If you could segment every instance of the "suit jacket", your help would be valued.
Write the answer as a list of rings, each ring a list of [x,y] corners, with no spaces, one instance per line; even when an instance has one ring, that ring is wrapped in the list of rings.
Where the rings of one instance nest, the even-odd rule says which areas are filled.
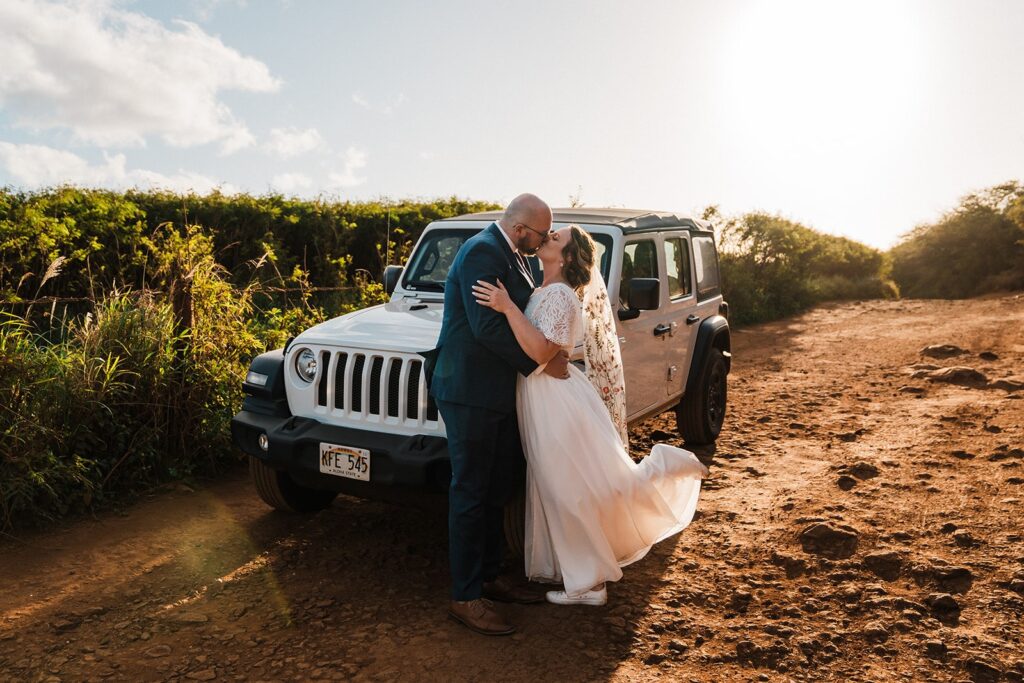
[[[516,372],[527,376],[539,366],[520,347],[504,315],[477,303],[471,288],[479,279],[494,284],[499,278],[520,310],[524,309],[534,289],[532,279],[523,269],[495,222],[465,242],[456,256],[446,278],[443,319],[437,349],[423,353],[430,393],[435,399],[464,405],[482,407],[501,412],[513,412],[515,407]]]

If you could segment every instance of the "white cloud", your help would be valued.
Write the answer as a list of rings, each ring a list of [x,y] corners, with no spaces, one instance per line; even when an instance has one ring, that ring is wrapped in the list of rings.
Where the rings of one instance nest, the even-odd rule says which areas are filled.
[[[271,182],[272,189],[282,192],[284,194],[297,194],[312,187],[313,183],[312,179],[301,173],[283,173],[274,176]]]
[[[233,131],[227,135],[221,140],[220,151],[220,155],[228,155],[251,146],[255,142],[255,138],[247,128],[243,126]]]
[[[241,189],[230,183],[219,181],[205,175],[180,169],[174,175],[166,175],[154,171],[139,169],[133,169],[126,174],[124,185],[144,189],[150,188],[171,190],[178,192],[194,192],[200,194],[206,194],[216,189],[225,194],[237,194]]]
[[[359,91],[352,93],[352,101],[359,106],[368,110],[377,112],[388,116],[392,115],[397,108],[405,103],[407,99],[404,93],[400,93],[390,102],[378,106],[373,103]]]
[[[125,161],[122,154],[107,158],[104,166],[92,166],[84,159],[73,153],[39,145],[17,145],[6,142],[0,142],[0,163],[13,178],[27,186],[34,187],[67,183],[79,183],[85,185],[97,185],[107,178],[123,174]]]
[[[109,0],[65,4],[41,0],[3,0],[0,9],[0,107],[9,111],[17,125],[34,130],[69,129],[79,141],[101,145],[144,145],[148,137],[157,136],[176,147],[220,142],[224,154],[253,144],[253,137],[246,127],[219,98],[220,91],[274,92],[281,84],[259,60],[244,56],[192,22],[175,21],[172,28],[140,13],[123,10]]]
[[[239,8],[245,8],[248,4],[247,0],[191,0],[190,4],[195,15],[198,20],[204,22],[209,21],[217,10],[222,6],[228,4],[233,5]]]
[[[301,129],[291,127],[271,129],[269,139],[264,145],[265,150],[281,158],[289,158],[313,150],[323,143],[321,135],[315,128]]]
[[[238,191],[232,184],[219,182],[207,176],[189,171],[179,170],[174,176],[143,169],[128,169],[125,154],[105,155],[104,164],[91,164],[85,159],[71,152],[40,145],[16,144],[0,141],[0,171],[5,171],[17,184],[29,188],[66,184],[82,186],[124,188],[135,187],[143,189],[152,188],[168,189],[181,192],[194,191],[198,193],[207,193],[215,188],[229,195]]]
[[[360,92],[356,92],[352,94],[352,101],[356,104],[362,107],[369,109],[371,105],[367,99]]]
[[[328,177],[330,186],[338,188],[347,188],[357,186],[362,184],[366,181],[366,177],[359,177],[355,174],[358,170],[365,167],[367,163],[367,153],[353,147],[349,147],[346,151],[344,157],[344,170],[341,172],[331,172]]]

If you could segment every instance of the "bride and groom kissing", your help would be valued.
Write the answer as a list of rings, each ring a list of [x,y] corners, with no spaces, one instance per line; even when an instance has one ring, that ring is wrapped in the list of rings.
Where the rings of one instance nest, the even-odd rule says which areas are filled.
[[[575,224],[553,231],[551,208],[535,195],[523,194],[512,200],[499,220],[463,244],[447,273],[442,327],[436,349],[424,353],[430,392],[445,423],[452,473],[449,494],[450,616],[478,633],[503,636],[516,630],[492,602],[604,605],[607,600],[606,582],[621,579],[621,568],[643,557],[655,543],[684,529],[693,517],[705,468],[691,452],[659,443],[638,465],[628,456],[624,376],[611,304],[601,275],[594,240]],[[504,542],[504,505],[526,486],[525,575],[531,580],[563,586],[545,593],[500,575]],[[567,361],[579,338],[584,340],[586,373]],[[537,256],[543,267],[543,282],[537,287],[524,256]]]

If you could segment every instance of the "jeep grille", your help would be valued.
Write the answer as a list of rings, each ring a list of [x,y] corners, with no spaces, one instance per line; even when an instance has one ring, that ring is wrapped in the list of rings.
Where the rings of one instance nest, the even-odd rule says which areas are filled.
[[[439,431],[437,406],[426,390],[422,360],[389,353],[383,353],[321,350],[318,358],[320,371],[316,380],[316,406],[340,417],[396,423],[408,427],[414,426],[430,431]]]

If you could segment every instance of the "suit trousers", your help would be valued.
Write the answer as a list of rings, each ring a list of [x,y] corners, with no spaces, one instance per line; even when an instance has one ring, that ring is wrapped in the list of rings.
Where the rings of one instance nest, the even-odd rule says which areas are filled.
[[[525,484],[525,465],[515,411],[506,413],[484,408],[440,401],[435,401],[446,426],[452,474],[449,492],[449,551],[452,582],[452,599],[461,601],[478,599],[482,594],[482,584],[498,577],[504,549],[504,506]]]

